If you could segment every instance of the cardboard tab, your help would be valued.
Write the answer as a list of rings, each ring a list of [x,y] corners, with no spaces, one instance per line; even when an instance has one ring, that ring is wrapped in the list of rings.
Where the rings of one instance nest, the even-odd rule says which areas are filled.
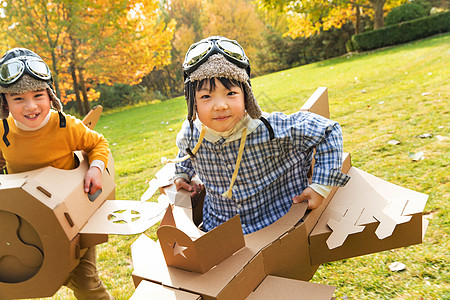
[[[300,109],[300,111],[308,111],[322,116],[326,118],[330,118],[329,106],[328,97],[328,91],[326,87],[320,87],[316,89],[316,90],[305,103]]]
[[[103,107],[100,105],[96,105],[98,106],[93,107],[83,119],[82,122],[89,128],[93,130],[95,127],[100,117],[103,110]]]

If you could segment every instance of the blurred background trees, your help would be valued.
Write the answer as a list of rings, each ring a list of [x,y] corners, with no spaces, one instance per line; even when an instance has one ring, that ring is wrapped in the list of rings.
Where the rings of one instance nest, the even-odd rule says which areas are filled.
[[[65,104],[66,110],[84,115],[93,104],[101,104],[106,108],[110,108],[154,100],[162,100],[184,94],[181,67],[185,52],[192,43],[211,35],[221,35],[238,41],[244,48],[251,61],[253,76],[260,75],[342,55],[349,50],[347,44],[353,35],[390,25],[426,16],[434,12],[446,11],[448,4],[446,0],[341,0],[337,1],[319,0],[253,0],[232,0],[228,1],[212,0],[26,0],[0,1],[0,49],[2,53],[13,47],[26,47],[38,53],[51,67],[57,92]]]

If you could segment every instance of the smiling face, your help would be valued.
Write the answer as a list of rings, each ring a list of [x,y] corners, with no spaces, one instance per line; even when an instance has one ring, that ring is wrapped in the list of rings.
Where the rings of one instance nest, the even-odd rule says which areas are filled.
[[[44,120],[48,114],[51,108],[51,101],[48,93],[46,89],[42,90],[36,91],[30,91],[22,94],[10,93],[5,94],[9,111],[15,120],[31,128],[37,128]]]
[[[196,90],[195,101],[196,101],[198,117],[202,123],[213,130],[220,132],[224,132],[232,129],[245,116],[245,96],[243,91],[240,86],[230,85],[228,88],[221,83],[216,77],[212,88],[209,80],[206,80],[204,85]]]

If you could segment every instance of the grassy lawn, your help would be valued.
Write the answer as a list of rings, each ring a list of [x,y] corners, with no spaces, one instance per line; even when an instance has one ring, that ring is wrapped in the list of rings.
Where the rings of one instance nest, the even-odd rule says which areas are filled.
[[[335,294],[337,299],[450,299],[449,208],[450,185],[449,181],[450,137],[449,111],[450,107],[450,33],[399,46],[366,53],[348,55],[252,79],[253,90],[263,110],[269,111],[280,110],[287,113],[295,112],[319,86],[328,86],[331,117],[342,125],[344,134],[344,150],[351,153],[353,165],[385,180],[430,195],[425,211],[430,223],[423,244],[383,252],[326,264],[320,267],[312,281],[337,287]],[[166,101],[104,114],[95,128],[108,138],[114,156],[116,169],[117,199],[138,200],[147,188],[146,180],[151,178],[162,166],[159,159],[163,156],[172,157],[176,155],[175,137],[186,115],[186,105],[182,97]],[[134,291],[131,275],[133,269],[131,261],[130,247],[137,236],[111,236],[109,242],[98,246],[98,266],[102,277],[115,299],[128,299]],[[388,265],[397,261],[404,263],[407,270],[396,273],[389,270]],[[70,299],[72,294],[65,287],[56,294],[54,299]],[[410,155],[423,152],[423,160],[413,161]],[[145,233],[155,239],[154,227]],[[395,145],[389,144],[392,139],[401,142]],[[420,134],[432,134],[427,138],[421,138]]]

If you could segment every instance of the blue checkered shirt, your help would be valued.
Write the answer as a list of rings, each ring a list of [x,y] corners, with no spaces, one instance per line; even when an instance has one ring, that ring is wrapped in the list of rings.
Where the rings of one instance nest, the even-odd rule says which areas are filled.
[[[341,173],[343,145],[341,128],[338,123],[312,113],[300,112],[289,115],[277,112],[269,114],[266,118],[274,130],[275,138],[271,140],[268,128],[262,123],[247,136],[243,155],[236,181],[233,187],[232,199],[224,198],[221,194],[228,190],[238,155],[240,139],[227,143],[223,137],[214,143],[204,140],[195,157],[176,164],[176,174],[186,174],[191,179],[196,173],[205,186],[206,192],[203,210],[203,230],[209,231],[237,214],[240,216],[244,234],[254,232],[271,224],[288,212],[292,204],[292,197],[300,194],[308,185],[307,173],[310,168],[314,149],[316,150],[312,183],[330,186],[344,186],[350,178],[345,174]],[[200,131],[194,126],[193,137],[187,120],[177,137],[177,145],[180,150],[178,157],[186,155],[186,147],[193,149],[199,138]]]

